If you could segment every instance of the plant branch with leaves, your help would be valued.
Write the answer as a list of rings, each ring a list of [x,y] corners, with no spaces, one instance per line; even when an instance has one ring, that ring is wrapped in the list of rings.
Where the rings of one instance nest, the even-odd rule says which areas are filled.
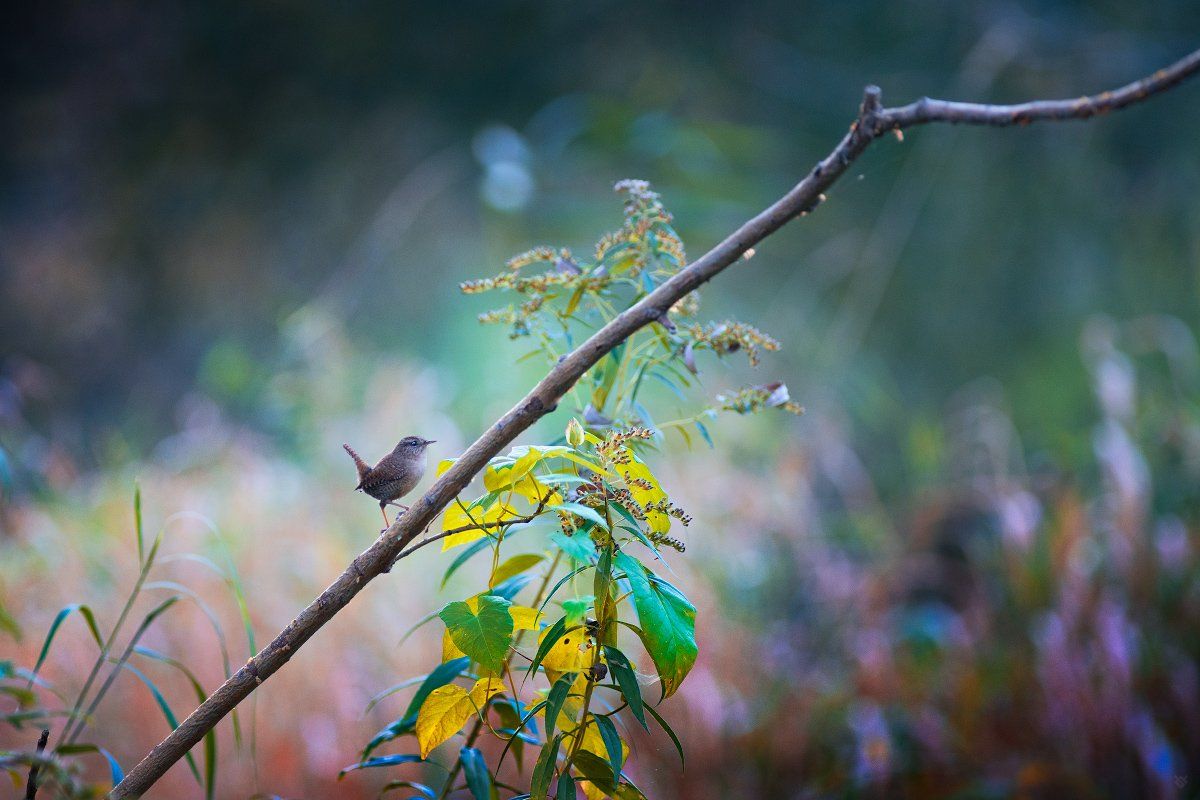
[[[640,394],[644,381],[660,374],[683,385],[698,350],[745,351],[754,359],[772,341],[752,329],[729,323],[680,324],[697,290],[785,224],[818,208],[826,193],[868,147],[887,134],[934,122],[1003,126],[1087,118],[1126,107],[1171,88],[1200,71],[1200,50],[1141,80],[1095,96],[1006,106],[924,100],[899,108],[883,108],[878,88],[869,86],[847,134],[793,189],[686,267],[682,247],[656,197],[641,183],[626,184],[626,226],[603,240],[587,261],[560,250],[535,250],[499,275],[468,286],[468,290],[515,289],[523,299],[486,316],[520,337],[530,337],[553,363],[545,378],[443,471],[430,489],[266,647],[237,671],[131,771],[111,793],[114,798],[138,797],[353,599],[366,583],[391,569],[401,554],[449,505],[450,528],[510,521],[510,527],[462,532],[498,549],[505,537],[538,524],[557,524],[573,560],[594,576],[589,607],[569,611],[564,596],[558,621],[541,630],[543,620],[514,602],[526,570],[497,581],[498,562],[487,591],[445,607],[441,616],[453,646],[464,653],[430,673],[462,667],[438,688],[456,688],[447,725],[451,736],[474,714],[499,713],[500,676],[507,670],[513,632],[520,624],[539,628],[539,648],[526,672],[553,678],[541,707],[544,732],[529,794],[546,795],[555,776],[557,796],[571,796],[576,780],[609,795],[630,796],[608,726],[592,708],[598,689],[619,694],[639,723],[657,711],[642,701],[636,671],[617,642],[616,629],[632,625],[619,605],[631,598],[640,623],[635,631],[653,662],[664,697],[675,691],[695,657],[690,605],[677,590],[647,570],[632,552],[670,544],[664,522],[681,517],[643,458],[657,430],[680,429],[706,437],[707,410],[750,411],[773,405],[797,411],[781,385],[769,383],[734,392],[699,415],[654,426]],[[564,444],[521,448],[496,459],[518,436],[570,395],[576,396],[587,431]],[[478,795],[494,776],[473,746],[458,759],[469,790]],[[506,501],[530,502],[515,486],[523,482],[555,495],[529,523]],[[487,494],[470,503],[456,501],[482,470]],[[463,673],[476,678],[470,690],[451,682]],[[577,346],[573,330],[595,329]],[[575,574],[563,592],[583,591]],[[442,546],[475,545],[446,536]],[[517,699],[510,687],[506,700],[515,716]],[[418,719],[433,695],[431,689],[415,712]],[[402,754],[393,763],[409,763],[423,756]],[[533,274],[524,270],[535,263],[547,268]],[[555,479],[567,473],[582,481]]]

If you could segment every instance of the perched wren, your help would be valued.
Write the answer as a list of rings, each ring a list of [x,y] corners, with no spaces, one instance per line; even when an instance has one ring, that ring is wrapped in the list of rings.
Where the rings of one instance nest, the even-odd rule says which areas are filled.
[[[355,488],[378,500],[386,525],[390,525],[387,519],[385,507],[390,504],[407,511],[408,507],[394,501],[411,492],[423,475],[427,466],[426,448],[436,440],[427,440],[417,436],[407,436],[401,440],[389,454],[384,457],[372,468],[349,445],[343,444],[344,448],[354,461],[360,480]]]

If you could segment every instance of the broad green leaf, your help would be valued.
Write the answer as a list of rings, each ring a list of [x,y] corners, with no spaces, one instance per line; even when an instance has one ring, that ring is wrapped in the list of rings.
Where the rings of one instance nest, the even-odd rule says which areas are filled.
[[[651,573],[633,556],[622,551],[616,554],[615,564],[625,572],[630,584],[643,635],[643,642],[655,665],[662,682],[663,698],[668,697],[676,691],[694,664],[699,651],[695,638],[695,608],[676,588]]]
[[[512,638],[514,623],[509,608],[512,604],[507,600],[491,595],[478,596],[476,611],[464,601],[452,602],[443,608],[439,615],[445,624],[455,645],[465,654],[491,672],[500,672]]]
[[[563,771],[559,777],[556,795],[558,800],[576,800],[577,795],[574,778],[570,775],[569,771]]]
[[[636,676],[628,659],[619,649],[613,646],[604,646],[604,654],[610,673],[617,684],[632,713],[644,728],[648,730],[648,726],[645,720],[644,705],[639,686]]]
[[[470,692],[455,684],[446,685],[434,690],[425,701],[418,715],[415,729],[422,759],[427,758],[431,751],[457,733],[471,716],[483,709],[491,697],[504,690],[500,678],[486,677],[478,680]]]

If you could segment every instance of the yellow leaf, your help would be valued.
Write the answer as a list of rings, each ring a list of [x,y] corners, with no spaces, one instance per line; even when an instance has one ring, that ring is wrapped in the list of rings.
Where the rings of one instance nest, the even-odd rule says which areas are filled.
[[[443,532],[474,525],[488,525],[523,516],[510,506],[497,501],[485,510],[479,506],[471,508],[469,504],[454,501],[443,513]],[[480,539],[487,535],[487,529],[465,530],[442,539],[442,551]]]
[[[537,630],[538,622],[542,614],[535,609],[528,607],[513,605],[509,609],[513,619],[514,626],[514,630]]]
[[[628,487],[635,501],[643,506],[666,499],[667,495],[654,475],[646,464],[626,448],[630,458],[629,462],[621,467]],[[661,511],[649,511],[647,515],[647,523],[653,532],[667,533],[671,526],[671,518]],[[650,489],[634,484],[633,480],[644,481],[650,485]]]
[[[590,649],[583,649],[586,638],[585,630],[581,627],[562,636],[549,650],[541,663],[548,671],[563,672],[580,672],[590,665],[591,659]],[[541,636],[539,642],[549,632],[549,628]]]
[[[449,739],[460,730],[469,718],[483,708],[489,698],[503,690],[500,679],[483,677],[474,685],[469,693],[461,686],[451,684],[437,688],[427,697],[419,712],[415,728],[422,758],[427,758],[432,750]]]
[[[439,477],[447,471],[458,459],[444,459],[439,462],[436,471],[436,476]]]

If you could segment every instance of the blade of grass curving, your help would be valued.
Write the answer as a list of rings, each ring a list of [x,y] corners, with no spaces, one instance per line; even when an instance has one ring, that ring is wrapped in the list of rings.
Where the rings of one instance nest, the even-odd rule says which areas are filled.
[[[86,721],[94,716],[94,712],[116,678],[120,671],[119,667],[126,662],[140,639],[158,617],[180,600],[181,596],[172,596],[158,605],[145,616],[119,659],[115,667],[95,695],[84,716],[73,729],[71,733],[65,740],[65,744],[72,744],[86,726]]]
[[[50,648],[61,625],[72,612],[77,611],[84,619],[97,645],[103,650],[103,638],[100,634],[96,619],[90,607],[84,604],[70,604],[59,611],[52,622],[40,651],[33,670],[29,673],[27,689],[32,689],[38,674],[49,652]]]
[[[410,686],[420,683],[428,677],[427,674],[408,679],[379,692],[370,699],[364,710],[364,715],[370,713],[378,703],[390,696]]]
[[[405,631],[396,646],[399,647],[403,645],[413,633],[426,624],[439,617],[439,611],[434,611],[422,617]]]
[[[139,645],[134,648],[135,653],[175,668],[185,676],[191,685],[196,696],[199,705],[207,699],[207,695],[202,685],[191,670],[184,663],[161,652]],[[215,778],[218,761],[215,728],[205,734],[205,782],[206,796],[211,798],[215,788]]]
[[[178,719],[169,704],[165,697],[155,683],[139,669],[131,664],[125,663],[118,666],[132,673],[148,688],[162,713],[172,730],[178,727]],[[185,754],[185,759],[192,774],[198,785],[204,787],[204,782],[191,752]]]
[[[100,652],[71,708],[67,723],[59,735],[57,746],[74,740],[85,725],[90,713],[80,718],[79,713],[100,670],[106,662],[108,655],[136,600],[151,568],[163,539],[163,532],[159,531],[148,553],[143,561],[134,585],[112,630],[102,646]]]
[[[143,590],[163,590],[170,591],[183,596],[194,604],[208,620],[216,636],[221,656],[225,680],[232,675],[229,652],[221,623],[214,610],[194,591],[185,585],[172,581],[155,581],[144,585]]]
[[[135,481],[134,496],[134,510],[136,543],[139,567],[145,563],[144,540],[142,508],[140,484]]]
[[[192,560],[209,567],[220,577],[232,594],[237,605],[246,637],[250,657],[257,655],[257,647],[244,590],[236,564],[231,555],[229,546],[216,523],[207,517],[194,511],[187,511],[174,514],[168,518],[168,523],[180,519],[190,519],[201,523],[210,533],[227,565],[227,569],[223,569],[210,559],[194,553],[184,553],[161,559],[160,564],[169,560]],[[238,709],[234,708],[231,712],[235,746],[240,749],[243,743],[242,731]],[[257,765],[256,754],[254,721],[257,697],[252,704],[251,761]],[[229,679],[229,672],[227,667],[225,679]]]

